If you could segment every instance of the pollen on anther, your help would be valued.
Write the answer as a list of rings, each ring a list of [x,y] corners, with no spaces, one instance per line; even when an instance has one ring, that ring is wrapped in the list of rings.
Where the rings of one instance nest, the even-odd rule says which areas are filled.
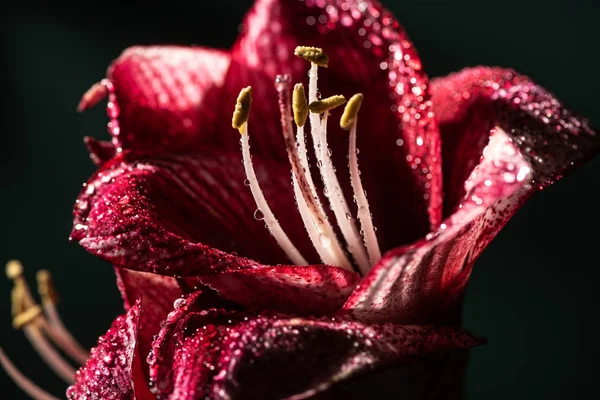
[[[294,52],[295,55],[306,60],[311,62],[319,66],[327,68],[329,59],[327,55],[321,48],[304,46],[297,46]]]
[[[240,91],[235,108],[232,119],[232,127],[236,129],[240,129],[243,124],[247,122],[250,110],[252,99],[252,87],[248,86]]]
[[[362,104],[363,96],[360,92],[351,97],[347,104],[345,108],[342,116],[340,120],[340,124],[341,128],[345,130],[349,130],[354,122],[360,108]]]
[[[308,105],[309,110],[314,113],[322,114],[330,110],[342,105],[346,103],[347,101],[345,97],[341,95],[336,95],[323,99],[314,101]]]
[[[6,265],[6,274],[9,279],[14,279],[22,275],[23,273],[23,267],[21,263],[19,261],[15,260],[10,260]]]
[[[299,128],[305,125],[308,114],[308,106],[306,97],[304,87],[300,82],[294,86],[292,101],[292,105],[295,123]]]

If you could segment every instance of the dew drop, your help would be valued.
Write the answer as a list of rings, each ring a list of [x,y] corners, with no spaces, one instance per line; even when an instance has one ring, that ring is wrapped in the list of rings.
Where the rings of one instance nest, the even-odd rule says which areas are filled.
[[[174,301],[173,306],[175,309],[179,309],[184,306],[186,305],[186,300],[183,298],[179,298]]]
[[[259,221],[264,219],[264,215],[261,209],[257,209],[256,211],[255,209],[254,216],[255,220],[257,220]]]
[[[244,180],[244,185],[246,186],[250,186],[250,181],[247,179]]]
[[[404,142],[403,139],[397,139],[396,141],[396,145],[399,146],[403,146]]]
[[[350,213],[346,213],[345,215],[346,219],[350,220],[352,219],[352,215]]]

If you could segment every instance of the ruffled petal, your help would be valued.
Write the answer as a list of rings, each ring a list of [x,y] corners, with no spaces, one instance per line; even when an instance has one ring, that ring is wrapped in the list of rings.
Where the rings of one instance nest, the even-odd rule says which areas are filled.
[[[456,210],[437,231],[428,236],[429,240],[390,252],[363,282],[345,306],[358,318],[368,321],[392,320],[404,323],[416,322],[422,323],[443,321],[454,317],[475,259],[530,195],[555,181],[589,158],[597,152],[600,139],[587,123],[567,110],[551,95],[528,79],[509,70],[475,68],[435,81],[433,85],[433,101],[442,128],[444,147],[445,184],[448,204],[446,211]],[[496,126],[501,128],[489,140],[489,131]],[[482,143],[490,142],[481,159]],[[468,177],[468,173],[478,162],[479,166]],[[459,191],[457,182],[466,180]],[[462,199],[458,207],[455,201]]]
[[[86,184],[75,206],[75,224],[72,235],[86,250],[120,267],[171,276],[199,277],[200,281],[219,291],[226,297],[245,306],[305,313],[325,313],[341,306],[358,281],[358,275],[338,268],[320,265],[303,267],[267,266],[262,263],[278,264],[287,260],[262,222],[254,218],[254,203],[249,189],[243,185],[244,173],[238,154],[207,152],[193,155],[168,155],[145,157],[128,153],[108,163]],[[295,207],[289,179],[289,169],[278,164],[263,162],[257,156],[253,160],[260,181],[270,183],[264,186],[264,193],[277,217],[290,237],[306,255],[312,255],[308,239]],[[253,288],[252,292],[244,294],[236,293],[235,284]],[[285,293],[282,302],[272,300]],[[224,276],[209,277],[214,272]]]
[[[365,372],[387,365],[409,362],[421,355],[444,350],[469,348],[482,342],[461,329],[428,326],[366,325],[354,321],[298,318],[272,314],[227,313],[217,310],[197,310],[193,305],[193,298],[188,303],[171,314],[154,344],[151,365],[152,390],[161,398],[184,399],[206,398],[213,399],[258,399],[305,398],[328,389],[332,385]]]
[[[74,384],[67,391],[68,399],[117,400],[134,400],[133,373],[133,365],[137,341],[137,335],[139,328],[139,319],[142,306],[137,301],[126,314],[118,317],[104,336],[100,338],[96,347],[92,349],[90,357],[84,367],[77,371]]]
[[[149,353],[153,337],[160,329],[160,323],[166,318],[168,313],[173,310],[175,301],[182,296],[182,291],[175,278],[115,267],[115,272],[117,276],[117,285],[122,295],[126,311],[139,300],[143,305],[143,311],[139,318],[138,346],[137,350],[140,357],[141,370],[147,379],[147,367],[146,358]]]
[[[125,149],[187,150],[198,147],[214,140],[216,134],[222,133],[222,129],[216,130],[216,122],[220,116],[219,97],[230,62],[229,54],[225,51],[196,47],[172,46],[137,46],[126,49],[111,65],[107,74],[111,86],[117,101],[109,103],[108,114],[118,122],[120,128],[109,130],[117,147]],[[95,85],[83,98],[79,109],[85,109],[92,106],[108,93],[106,89],[100,85]]]
[[[568,110],[551,94],[527,77],[508,69],[484,67],[466,69],[449,76],[433,80],[431,86],[433,106],[440,122],[440,129],[443,141],[443,163],[445,195],[445,212],[448,216],[456,207],[464,194],[463,183],[472,169],[479,161],[482,149],[487,142],[489,130],[495,126],[501,127],[511,138],[528,161],[532,163],[536,172],[536,186],[545,185],[562,176],[595,153],[600,141],[589,126],[587,121]]]
[[[294,56],[294,48],[299,45],[320,46],[329,54],[329,67],[319,69],[319,89],[323,96],[342,94],[348,97],[361,91],[365,96],[360,115],[358,143],[364,185],[368,193],[380,243],[387,249],[420,238],[441,221],[441,200],[440,145],[436,122],[429,103],[428,80],[415,49],[402,28],[390,13],[374,1],[259,0],[244,21],[245,30],[232,51],[232,62],[226,81],[232,104],[241,86],[253,85],[254,100],[249,126],[258,126],[262,134],[253,138],[255,151],[284,159],[285,153],[279,126],[277,99],[273,84],[276,73],[289,73],[293,81],[306,83],[309,63]],[[343,171],[347,164],[348,140],[347,132],[341,130],[337,122],[331,121],[329,129],[329,142],[338,171]],[[338,172],[348,198],[352,198],[348,178]]]

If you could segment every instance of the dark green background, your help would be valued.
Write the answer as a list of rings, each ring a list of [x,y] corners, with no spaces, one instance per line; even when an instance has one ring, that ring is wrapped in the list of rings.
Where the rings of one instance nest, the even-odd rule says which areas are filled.
[[[26,4],[2,11],[3,70],[2,143],[0,147],[0,207],[1,225],[0,263],[11,258],[22,258],[32,283],[35,269],[51,268],[63,299],[61,311],[65,321],[84,345],[91,346],[122,308],[110,266],[92,257],[67,240],[71,225],[71,207],[82,183],[94,170],[81,140],[85,134],[107,139],[103,106],[79,116],[74,110],[83,91],[103,76],[106,66],[125,48],[133,44],[190,43],[226,48],[233,43],[242,17],[251,1],[199,1],[184,3],[165,2],[162,6],[119,6],[106,2],[61,7]],[[490,338],[486,346],[473,350],[468,380],[468,399],[535,399],[592,398],[600,395],[598,380],[597,288],[600,277],[597,252],[600,215],[598,211],[600,159],[594,160],[572,176],[531,199],[478,260],[467,293],[464,311],[465,326],[474,333]],[[598,2],[593,0],[516,0],[494,1],[470,0],[386,0],[386,4],[407,28],[430,76],[440,76],[463,67],[481,64],[515,67],[555,93],[570,107],[591,119],[593,125],[600,126],[598,60]],[[65,386],[48,371],[20,334],[10,328],[9,281],[0,278],[0,343],[24,372],[55,394],[62,395]],[[0,372],[0,398],[22,398],[11,382]]]

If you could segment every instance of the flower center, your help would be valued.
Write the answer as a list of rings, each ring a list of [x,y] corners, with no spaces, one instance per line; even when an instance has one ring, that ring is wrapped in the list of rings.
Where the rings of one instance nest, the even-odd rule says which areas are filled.
[[[327,67],[328,56],[319,48],[299,46],[295,51],[296,55],[310,62],[308,102],[301,82],[296,84],[291,95],[291,83],[288,76],[279,75],[274,83],[278,94],[283,137],[292,172],[292,181],[297,207],[309,237],[323,263],[351,270],[355,267],[365,275],[382,256],[377,240],[366,195],[361,182],[358,164],[356,143],[358,114],[363,98],[362,94],[356,94],[348,101],[340,95],[317,99],[318,66]],[[264,220],[267,228],[291,261],[298,265],[308,265],[306,260],[281,227],[263,194],[253,168],[249,145],[248,120],[251,103],[252,87],[246,87],[240,92],[232,120],[232,126],[240,131],[243,162],[249,186],[257,206],[256,217]],[[341,128],[350,131],[348,153],[350,180],[358,210],[357,215],[361,229],[359,230],[342,190],[336,174],[327,140],[327,124],[330,110],[346,103],[340,122]],[[308,160],[305,131],[306,118],[309,117],[311,138],[314,146],[314,155],[324,187],[324,194],[333,213],[343,241],[338,238],[326,213],[313,181]],[[296,126],[295,134],[292,120]]]
[[[38,291],[42,300],[42,307],[36,303],[23,275],[23,268],[20,262],[13,260],[6,265],[6,275],[15,282],[11,293],[13,322],[13,326],[18,329],[22,329],[34,348],[54,372],[70,385],[74,382],[75,374],[75,368],[61,356],[59,352],[52,346],[51,342],[76,362],[83,366],[90,354],[78,343],[64,326],[56,308],[56,303],[58,298],[49,272],[45,270],[38,271],[37,277],[38,285]],[[0,365],[20,388],[35,400],[56,400],[58,399],[43,390],[21,373],[0,347]]]

